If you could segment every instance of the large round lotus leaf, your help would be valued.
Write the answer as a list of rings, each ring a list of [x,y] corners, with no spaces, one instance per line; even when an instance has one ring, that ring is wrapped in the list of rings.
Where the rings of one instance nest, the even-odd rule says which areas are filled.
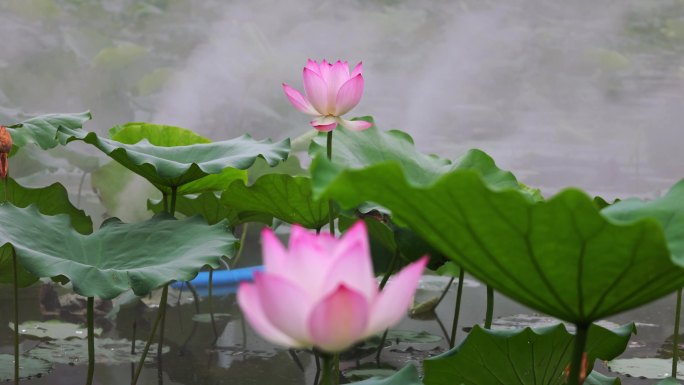
[[[219,197],[213,192],[207,192],[194,196],[183,195],[178,197],[176,203],[176,213],[180,213],[186,216],[201,215],[210,224],[214,224],[226,219],[233,226],[248,222],[256,222],[263,223],[270,226],[273,220],[273,216],[262,211],[240,211],[235,208],[224,205]],[[162,200],[148,200],[147,205],[147,209],[155,213],[165,212]]]
[[[289,152],[289,140],[273,143],[269,140],[257,141],[246,135],[226,141],[167,147],[154,145],[147,138],[134,144],[126,144],[115,140],[103,138],[92,132],[89,133],[83,130],[60,127],[59,137],[63,144],[77,139],[93,145],[127,168],[146,179],[163,191],[168,192],[172,188],[181,186],[212,174],[222,174],[226,168],[241,170],[249,168],[258,157],[265,159],[269,165],[274,165],[286,158]]]
[[[53,148],[61,143],[56,138],[57,133],[60,128],[71,129],[81,129],[83,124],[92,118],[90,112],[72,114],[51,114],[38,116],[8,127],[14,146],[21,147],[29,143],[36,143],[43,149]]]
[[[19,324],[19,333],[22,335],[34,337],[41,339],[56,340],[75,338],[85,339],[88,335],[87,328],[85,325],[81,325],[65,322],[58,320],[50,320],[46,321],[29,321]],[[102,333],[102,329],[98,328],[94,328],[94,335],[98,336]],[[9,324],[10,329],[14,330],[14,325],[11,321]]]
[[[234,181],[221,195],[221,203],[225,206],[243,212],[263,213],[291,224],[295,223],[310,229],[319,229],[328,223],[328,201],[314,200],[310,178],[302,176],[292,176],[285,174],[268,174],[259,178],[252,185],[247,186],[241,181]]]
[[[629,223],[639,219],[648,218],[654,218],[659,222],[663,228],[669,249],[672,254],[673,261],[679,265],[684,267],[684,207],[683,203],[684,195],[684,179],[672,187],[668,193],[661,198],[650,201],[644,201],[636,199],[623,200],[603,209],[602,214],[612,219],[621,223]]]
[[[315,188],[323,199],[332,198],[344,207],[350,208],[367,201],[375,202],[391,210],[393,217],[408,225],[419,235],[474,276],[503,294],[539,311],[573,323],[586,323],[642,305],[665,295],[684,285],[684,271],[672,263],[661,225],[655,219],[645,219],[631,223],[616,223],[601,215],[590,197],[578,190],[567,189],[544,203],[516,189],[491,190],[494,185],[483,180],[482,173],[469,170],[456,170],[427,185],[415,185],[408,181],[401,166],[393,161],[357,170],[340,170],[319,156],[312,166]]]
[[[28,379],[41,376],[48,373],[52,369],[52,365],[49,361],[38,358],[32,357],[21,356],[19,360],[20,365],[19,376],[20,379]],[[0,382],[8,382],[14,380],[14,356],[9,354],[0,354]]]
[[[502,384],[511,385],[561,385],[565,383],[565,369],[571,362],[575,335],[569,334],[563,324],[551,327],[535,329],[529,328],[514,330],[487,330],[476,325],[461,345],[439,356],[424,361],[425,376],[423,381],[425,385],[450,385],[458,383],[464,385]],[[593,325],[589,329],[586,350],[590,371],[595,359],[613,359],[624,351],[635,328],[633,323],[612,331]]]
[[[148,294],[151,290],[174,280],[190,281],[204,265],[218,267],[220,256],[233,254],[236,239],[228,232],[226,222],[208,226],[201,217],[177,220],[161,215],[144,222],[126,224],[114,219],[105,222],[99,230],[89,235],[82,235],[73,230],[67,215],[47,216],[40,214],[35,206],[22,209],[9,204],[0,205],[0,243],[11,244],[15,250],[20,263],[26,270],[38,277],[64,277],[70,280],[76,293],[88,297],[112,298],[129,289],[140,296]]]
[[[27,188],[20,185],[11,178],[7,178],[7,194],[5,194],[5,184],[0,183],[0,201],[6,197],[9,202],[18,207],[25,207],[34,204],[41,213],[46,215],[67,214],[74,229],[84,235],[92,232],[92,220],[85,212],[74,207],[69,200],[67,191],[63,186],[57,183],[44,188]],[[12,254],[12,249],[9,245],[5,245],[0,248],[0,283],[13,283]],[[25,287],[34,283],[38,278],[27,271],[19,264],[17,274],[17,281],[20,287]]]

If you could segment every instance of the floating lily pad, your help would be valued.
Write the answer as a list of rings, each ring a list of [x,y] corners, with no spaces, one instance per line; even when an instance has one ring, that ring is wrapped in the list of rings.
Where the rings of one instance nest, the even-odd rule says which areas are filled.
[[[391,376],[397,373],[397,369],[379,368],[368,368],[366,369],[353,369],[344,371],[343,374],[344,377],[350,380],[355,381],[363,380],[375,377],[376,378],[386,378]]]
[[[148,139],[144,139],[134,144],[127,144],[111,139],[101,138],[96,133],[75,129],[60,127],[60,140],[67,143],[77,139],[93,145],[128,169],[145,178],[163,192],[170,193],[172,188],[178,188],[179,193],[199,192],[208,186],[180,187],[210,175],[221,175],[219,179],[225,178],[227,172],[232,179],[237,170],[245,170],[251,166],[258,157],[265,159],[269,165],[274,165],[287,158],[289,151],[289,140],[273,143],[269,140],[257,141],[246,135],[231,140],[209,143],[202,143],[169,147],[155,145]],[[215,188],[215,181],[207,184]]]
[[[585,380],[584,385],[621,385],[621,380],[618,378],[614,378],[608,377],[596,371],[592,371],[589,375]]]
[[[385,340],[396,343],[422,344],[431,343],[438,343],[442,341],[442,337],[431,334],[425,331],[420,331],[400,330],[390,329]],[[367,343],[373,344],[377,346],[381,342],[382,334],[368,338]]]
[[[671,377],[670,377],[658,382],[656,385],[680,385],[682,384],[675,379]]]
[[[87,329],[85,326],[56,320],[42,321],[29,321],[19,324],[19,334],[34,337],[41,339],[62,340],[62,339],[77,338],[83,339],[87,338]],[[102,328],[94,328],[94,335],[98,336],[102,333]],[[8,326],[14,331],[14,325],[11,321]]]
[[[610,361],[607,365],[611,371],[633,377],[655,379],[664,379],[670,376],[672,372],[672,360],[668,359],[654,358],[622,358]],[[684,368],[678,367],[677,376],[684,376]]]
[[[44,342],[31,349],[28,353],[31,357],[36,357],[57,364],[67,364],[72,365],[87,364],[88,358],[87,341],[79,339],[64,340]],[[126,339],[95,338],[95,361],[99,364],[107,364],[112,365],[138,362],[140,359],[140,354],[130,354],[132,342]],[[136,340],[135,347],[136,352],[141,352],[145,345],[145,341]],[[156,357],[151,354],[146,357],[146,362],[153,362]],[[169,346],[163,346],[162,351],[164,354],[170,351]]]
[[[145,295],[155,288],[175,280],[186,281],[192,279],[203,266],[208,265],[216,268],[220,265],[219,260],[223,255],[232,256],[236,240],[228,231],[225,223],[208,226],[200,216],[178,221],[161,214],[145,222],[125,224],[115,219],[106,221],[101,229],[90,235],[82,235],[73,230],[67,215],[47,216],[40,214],[34,205],[24,209],[8,204],[0,205],[0,242],[12,244],[23,267],[37,277],[54,277],[71,280],[74,292],[83,296],[110,299],[131,288],[139,296]]]
[[[193,315],[192,320],[193,322],[204,323],[212,323],[212,315],[209,313],[201,313]],[[231,315],[227,313],[213,313],[213,317],[215,321],[228,321],[231,317]]]
[[[461,345],[440,356],[424,361],[425,374],[424,385],[450,385],[456,383],[464,385],[501,384],[503,379],[517,379],[517,383],[523,385],[560,385],[565,383],[564,369],[570,364],[574,342],[574,335],[569,334],[563,324],[551,327],[534,329],[528,328],[516,330],[487,330],[476,325]],[[588,357],[589,371],[593,366],[595,358],[613,359],[623,352],[635,328],[631,324],[612,331],[593,325],[589,329],[586,350]]]
[[[382,378],[373,378],[358,382],[354,382],[353,385],[423,385],[417,370],[411,363],[397,372],[388,377]]]
[[[52,370],[52,364],[48,361],[43,359],[32,357],[21,356],[19,360],[20,364],[19,377],[22,380],[39,377],[48,373]],[[9,354],[0,354],[0,382],[11,381],[14,379],[14,356]]]
[[[43,149],[47,149],[55,147],[61,143],[56,138],[57,133],[60,128],[73,129],[81,129],[83,124],[92,118],[90,112],[82,112],[84,113],[66,114],[51,114],[38,116],[8,127],[14,146],[18,147],[22,147],[28,143],[34,143],[38,145]]]
[[[574,332],[576,326],[564,322],[556,318],[541,315],[527,314],[518,314],[516,315],[506,316],[495,319],[492,324],[492,329],[521,329],[527,327],[535,328],[540,327],[552,326],[563,322],[569,332]],[[617,324],[609,321],[602,320],[594,323],[597,325],[607,329],[616,329],[621,326]]]
[[[586,323],[642,305],[667,294],[684,285],[684,274],[672,261],[661,226],[655,219],[616,223],[615,219],[601,215],[590,197],[578,190],[569,189],[542,203],[515,189],[494,190],[492,184],[483,179],[481,171],[458,170],[445,175],[432,184],[419,186],[412,184],[399,164],[391,162],[376,165],[359,170],[338,170],[323,158],[317,158],[312,166],[313,181],[320,189],[322,199],[331,198],[347,209],[367,201],[375,202],[391,210],[394,218],[410,225],[414,231],[474,276],[503,294],[539,311],[573,323]]]

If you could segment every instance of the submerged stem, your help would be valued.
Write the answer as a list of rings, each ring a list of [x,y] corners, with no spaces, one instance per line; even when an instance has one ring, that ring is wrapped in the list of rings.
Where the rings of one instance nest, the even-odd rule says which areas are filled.
[[[575,341],[571,365],[567,385],[581,385],[586,373],[582,373],[582,363],[588,334],[589,324],[576,324],[576,330]]]
[[[162,302],[160,302],[160,308],[157,313],[157,316],[152,326],[152,329],[142,353],[140,360],[131,384],[136,385],[146,357],[155,335],[162,315],[161,307],[161,303],[165,304],[168,291],[168,286],[164,286],[162,297]]]
[[[680,288],[677,293],[677,298],[675,314],[674,332],[673,339],[672,375],[671,374],[672,378],[677,379],[677,369],[679,358],[679,348],[678,344],[680,319],[682,296],[682,288]]]
[[[12,247],[13,275],[13,281],[14,321],[14,381],[15,385],[19,385],[19,319],[18,314],[19,310],[18,301],[18,273],[16,251]],[[6,182],[5,178],[5,194],[7,194]]]
[[[94,297],[87,297],[87,325],[88,339],[87,343],[88,349],[88,367],[86,385],[91,385],[93,381],[94,373],[95,358],[94,337]]]
[[[328,206],[329,226],[330,234],[334,236],[335,235],[334,212],[334,208],[332,199],[328,199]],[[332,162],[332,147],[333,131],[329,131],[327,134],[327,158]]]
[[[457,332],[460,314],[461,300],[463,287],[464,275],[464,270],[461,266],[459,274],[459,278],[457,290],[456,301],[450,339],[449,344],[450,348],[453,348],[455,345],[456,336]]]
[[[213,273],[214,269],[210,267],[209,272],[209,279],[208,294],[209,310],[211,322],[216,341],[219,337],[218,333],[214,315],[213,306]]]
[[[491,286],[487,285],[487,297],[486,312],[484,326],[485,329],[491,329],[493,315],[494,303],[494,291]]]

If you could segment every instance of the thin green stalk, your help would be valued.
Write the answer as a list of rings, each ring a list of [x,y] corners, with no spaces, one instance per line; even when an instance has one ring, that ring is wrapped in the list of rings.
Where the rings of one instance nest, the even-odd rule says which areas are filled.
[[[85,178],[86,177],[88,173],[87,172],[83,172],[81,177],[80,180],[77,195],[77,199],[76,206],[79,207],[80,207],[81,200],[82,196],[82,189],[84,184]]]
[[[330,234],[334,236],[335,235],[334,212],[334,208],[332,198],[328,202],[328,206],[329,226]],[[333,132],[332,130],[327,133],[327,158],[332,162],[332,146]]]
[[[161,365],[162,354],[164,337],[164,329],[166,314],[166,309],[168,293],[168,284],[166,284],[163,289],[162,294],[162,298],[161,298],[159,311],[161,312],[160,328],[159,333],[159,339],[158,343],[157,356],[158,364]]]
[[[320,353],[320,354],[323,359],[323,367],[320,385],[339,385],[339,354]]]
[[[13,272],[13,284],[14,318],[14,381],[15,385],[19,385],[19,318],[18,316],[19,310],[18,301],[19,303],[18,294],[18,273],[16,252],[12,248]],[[7,192],[6,185],[5,186],[5,193]]]
[[[94,297],[87,297],[87,325],[88,339],[87,343],[88,347],[88,368],[86,385],[92,385],[94,374],[95,359],[94,336]]]
[[[487,296],[486,313],[484,327],[486,329],[491,329],[493,315],[494,301],[494,291],[491,286],[487,285]]]
[[[582,382],[582,377],[586,374],[582,372],[582,364],[588,333],[589,324],[576,324],[576,330],[575,341],[571,365],[570,368],[567,385],[580,385]]]
[[[248,223],[246,223],[242,226],[242,230],[240,238],[240,246],[231,264],[233,268],[238,265],[237,264],[241,257],[243,253],[245,243],[248,232]]]
[[[162,192],[162,201],[164,212],[168,213],[169,212],[168,199],[168,194]]]
[[[464,275],[464,270],[461,266],[459,274],[459,280],[457,290],[456,301],[452,326],[450,342],[449,346],[452,348],[455,346],[455,342],[457,333],[459,319],[460,315],[461,301],[463,287]]]
[[[392,273],[394,272],[400,253],[398,249],[396,249],[388,268],[383,277],[379,286],[380,291],[382,291],[387,283]],[[389,329],[386,329],[383,334],[379,345],[376,354],[376,364],[380,367],[380,361],[381,355],[388,333]]]
[[[160,308],[157,313],[157,316],[153,324],[152,329],[142,353],[140,360],[131,384],[136,385],[141,371],[145,361],[146,357],[155,335],[159,324],[162,317],[162,313],[161,309],[162,305],[166,303],[166,299],[168,292],[168,286],[164,286],[162,294],[162,301],[160,301]]]
[[[162,293],[162,298],[160,302],[159,310],[161,313],[161,318],[160,325],[158,346],[157,353],[157,359],[159,367],[161,367],[162,353],[164,340],[165,328],[165,323],[168,292],[168,282],[164,287]],[[177,186],[173,186],[171,189],[171,194],[170,205],[168,213],[172,216],[175,216],[176,205],[177,195]],[[161,377],[161,372],[159,374]]]
[[[679,348],[678,343],[679,331],[680,319],[682,296],[682,288],[680,288],[677,293],[677,298],[675,314],[675,319],[673,341],[672,374],[672,378],[677,379],[677,369],[679,358]]]
[[[212,292],[213,269],[211,268],[210,267],[209,274],[208,298],[209,304],[209,311],[213,330],[216,340],[219,337],[215,321],[213,307]]]
[[[173,187],[172,188],[171,199],[169,211],[168,211],[171,216],[175,216],[176,205],[177,195],[177,187],[175,186]]]

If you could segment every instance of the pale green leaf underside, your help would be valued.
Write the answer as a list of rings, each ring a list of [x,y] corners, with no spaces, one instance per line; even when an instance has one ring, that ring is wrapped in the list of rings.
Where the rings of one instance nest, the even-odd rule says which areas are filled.
[[[152,145],[147,139],[133,144],[126,144],[110,139],[102,138],[95,134],[79,130],[60,128],[61,139],[66,142],[74,140],[81,140],[93,145],[124,166],[137,174],[142,176],[160,189],[168,191],[212,174],[220,174],[227,168],[242,170],[249,168],[259,156],[264,158],[269,165],[274,165],[287,158],[289,150],[289,140],[273,143],[267,140],[257,142],[246,135],[235,139],[225,141],[169,147]]]

